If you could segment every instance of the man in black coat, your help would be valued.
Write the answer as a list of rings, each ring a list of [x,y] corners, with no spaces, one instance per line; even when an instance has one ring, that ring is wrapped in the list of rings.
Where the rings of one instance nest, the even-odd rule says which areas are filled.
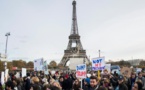
[[[25,90],[30,90],[30,73],[27,73],[27,76],[24,81],[25,81]]]
[[[72,89],[73,81],[70,77],[69,75],[65,75],[63,83],[63,86],[64,90],[71,90]]]

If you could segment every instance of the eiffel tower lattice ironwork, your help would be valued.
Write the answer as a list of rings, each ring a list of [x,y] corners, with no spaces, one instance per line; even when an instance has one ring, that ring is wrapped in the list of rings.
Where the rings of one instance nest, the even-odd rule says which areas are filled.
[[[64,66],[66,66],[66,64],[69,60],[71,58],[84,58],[84,60],[89,60],[87,57],[86,52],[87,51],[83,49],[80,39],[80,35],[79,35],[77,22],[76,7],[76,1],[74,0],[72,4],[73,6],[72,21],[71,33],[69,37],[69,42],[67,48],[64,52],[64,55],[60,63],[59,64],[59,65]]]

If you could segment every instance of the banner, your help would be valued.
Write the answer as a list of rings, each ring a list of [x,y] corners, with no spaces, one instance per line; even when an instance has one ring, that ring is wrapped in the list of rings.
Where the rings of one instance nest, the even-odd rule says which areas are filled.
[[[1,72],[1,84],[3,85],[5,83],[4,78],[4,72]]]
[[[26,75],[26,68],[22,68],[22,77],[25,77]]]
[[[54,75],[55,73],[55,71],[51,71],[51,74]]]
[[[5,80],[7,81],[9,75],[8,71],[9,73],[9,69],[6,69],[5,72]]]
[[[100,70],[104,70],[105,66],[105,57],[100,57],[92,59],[92,70],[96,71]]]
[[[111,71],[111,64],[105,64],[105,69],[107,69],[110,74]]]
[[[42,71],[43,69],[43,58],[39,59],[34,60],[34,71]]]
[[[45,75],[48,75],[48,68],[47,61],[44,61],[43,66],[43,70]]]
[[[79,64],[81,65],[77,65],[76,68],[76,77],[79,78],[86,78],[86,73],[87,75],[86,70],[86,64]]]
[[[15,75],[16,78],[20,78],[20,72],[17,72]]]

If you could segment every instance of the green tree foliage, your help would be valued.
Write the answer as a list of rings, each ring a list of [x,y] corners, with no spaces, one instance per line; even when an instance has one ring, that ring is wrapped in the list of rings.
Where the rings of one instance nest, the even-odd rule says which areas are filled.
[[[120,60],[122,61],[113,62],[107,63],[113,65],[126,66],[131,66],[131,65],[128,61]]]
[[[7,62],[7,68],[10,70],[12,70],[13,64],[12,62]]]
[[[145,61],[141,61],[139,65],[141,66],[145,66]]]
[[[52,60],[49,64],[49,68],[57,68],[57,62],[56,64],[55,60]]]
[[[58,64],[58,66],[57,67],[61,69],[65,68],[64,67],[62,64]]]
[[[3,71],[4,69],[4,62],[0,61],[0,71]]]
[[[13,60],[12,65],[13,63],[13,67],[17,67],[21,69],[22,68],[26,68],[26,62],[22,60]]]
[[[33,68],[34,67],[34,63],[31,61],[30,60],[27,64],[26,61],[22,60],[12,60],[11,62],[7,62],[7,67],[11,72],[12,68],[13,67],[17,67],[20,71],[21,69],[22,68]],[[4,71],[4,61],[0,61],[0,71]]]
[[[31,61],[30,60],[27,64],[27,68],[33,68],[34,67],[34,63]]]

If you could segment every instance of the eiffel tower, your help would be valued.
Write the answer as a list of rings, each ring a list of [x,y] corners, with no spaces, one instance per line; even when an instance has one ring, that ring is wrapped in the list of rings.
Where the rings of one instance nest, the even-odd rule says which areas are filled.
[[[86,50],[84,50],[81,43],[80,36],[78,30],[77,20],[76,9],[76,1],[74,0],[72,4],[73,6],[72,21],[71,33],[69,37],[69,42],[67,48],[64,52],[64,55],[60,63],[59,64],[59,65],[64,66],[66,66],[66,64],[70,59],[71,58],[82,58],[84,61],[82,61],[82,65],[83,63],[84,62],[87,60],[88,61],[90,60],[88,59],[86,54]],[[73,62],[70,63],[73,64]],[[81,59],[77,59],[79,60]]]

